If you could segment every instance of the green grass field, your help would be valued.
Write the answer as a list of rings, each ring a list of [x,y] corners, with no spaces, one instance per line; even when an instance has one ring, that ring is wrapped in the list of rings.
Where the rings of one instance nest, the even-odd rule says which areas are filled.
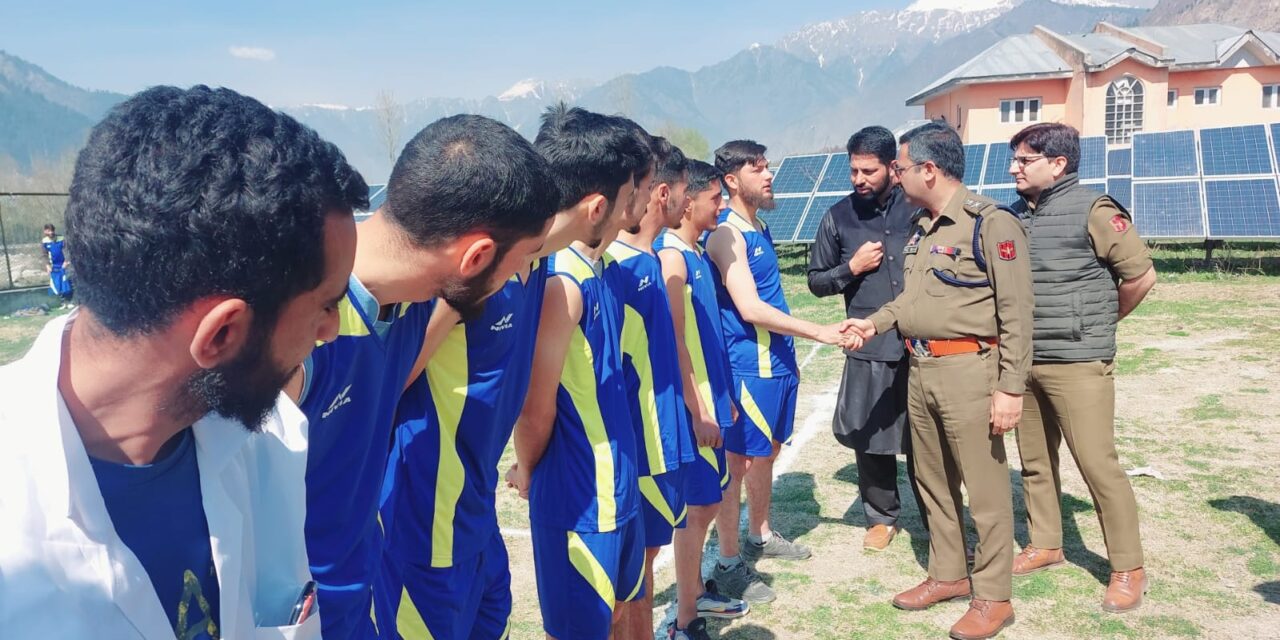
[[[1155,256],[1163,277],[1149,298],[1119,329],[1117,437],[1121,462],[1126,469],[1148,467],[1160,475],[1133,477],[1152,587],[1145,607],[1127,615],[1109,615],[1099,608],[1108,570],[1102,536],[1087,489],[1064,451],[1062,499],[1068,567],[1014,580],[1017,621],[1001,638],[1280,638],[1280,421],[1280,393],[1272,382],[1280,378],[1280,287],[1274,247],[1239,248],[1229,259],[1204,263],[1202,248],[1158,247]],[[804,366],[795,447],[785,454],[775,483],[774,524],[780,531],[814,547],[815,557],[807,562],[760,562],[758,569],[780,594],[778,600],[733,623],[712,622],[712,637],[739,639],[941,638],[967,605],[955,601],[921,613],[900,612],[888,604],[893,594],[923,580],[928,547],[911,499],[904,500],[904,532],[885,553],[865,554],[860,547],[863,526],[852,453],[833,441],[829,424],[843,359],[839,351],[798,340],[797,350]],[[510,550],[515,603],[512,638],[541,638],[525,502],[501,491],[498,507]],[[804,284],[805,254],[802,248],[783,248],[785,288],[795,314],[818,321],[836,321],[843,316],[840,300],[812,298]],[[0,364],[20,356],[47,318],[0,320]],[[659,557],[655,620],[672,615],[675,585],[670,563]],[[1018,544],[1028,542],[1015,447],[1009,437]],[[400,615],[401,632],[415,640],[428,637],[407,609]]]

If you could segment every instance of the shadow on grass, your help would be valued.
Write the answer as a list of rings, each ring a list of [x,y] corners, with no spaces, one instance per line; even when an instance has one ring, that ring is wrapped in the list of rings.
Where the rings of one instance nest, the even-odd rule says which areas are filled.
[[[1221,511],[1238,513],[1249,518],[1276,546],[1280,547],[1280,505],[1250,496],[1232,496],[1227,498],[1217,498],[1207,501],[1210,506]],[[1258,593],[1269,603],[1280,604],[1280,581],[1272,581],[1256,585],[1253,590]]]
[[[1233,512],[1245,515],[1269,537],[1275,545],[1280,546],[1280,505],[1249,496],[1232,496],[1228,498],[1217,498],[1207,501],[1210,506],[1221,511]]]
[[[755,624],[736,625],[731,629],[725,631],[716,636],[724,640],[773,640],[779,637],[770,630]],[[709,629],[713,629],[724,624],[709,620]]]

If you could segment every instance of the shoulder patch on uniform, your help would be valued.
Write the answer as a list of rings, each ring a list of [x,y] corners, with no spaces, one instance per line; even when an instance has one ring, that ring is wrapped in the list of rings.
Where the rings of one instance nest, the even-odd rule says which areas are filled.
[[[1110,219],[1110,223],[1113,229],[1118,233],[1123,233],[1129,230],[1130,224],[1127,218],[1121,214],[1116,214]]]
[[[963,209],[972,216],[980,216],[984,213],[992,209],[1000,208],[1000,205],[993,201],[988,199],[976,197],[969,197],[964,200],[963,205]]]
[[[1015,243],[1011,240],[1007,240],[998,242],[998,253],[1001,260],[1010,261],[1016,259],[1017,253]]]

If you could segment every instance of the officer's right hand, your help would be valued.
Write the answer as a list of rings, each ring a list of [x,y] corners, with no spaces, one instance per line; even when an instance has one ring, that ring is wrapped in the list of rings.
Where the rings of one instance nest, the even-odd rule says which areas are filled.
[[[884,255],[882,242],[865,242],[856,250],[849,262],[851,272],[855,275],[860,275],[875,270],[880,264]]]

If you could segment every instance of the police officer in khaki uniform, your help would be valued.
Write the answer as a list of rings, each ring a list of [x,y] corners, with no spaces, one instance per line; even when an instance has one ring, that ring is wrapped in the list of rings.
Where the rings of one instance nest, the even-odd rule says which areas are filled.
[[[1101,607],[1115,613],[1139,607],[1147,587],[1135,497],[1127,477],[1119,463],[1114,438],[1114,365],[1116,324],[1139,304],[1157,280],[1152,260],[1129,215],[1115,200],[1078,183],[1079,133],[1068,125],[1046,123],[1029,126],[1013,137],[1011,170],[1022,198],[1014,207],[1022,216],[1028,233],[1035,294],[1033,367],[1030,374],[1024,425],[1017,433],[1031,542],[1014,561],[1014,575],[1024,575],[1064,564],[1060,502],[1059,447],[1064,437],[1095,503],[1113,572]]]
[[[970,609],[950,628],[951,637],[962,639],[990,638],[1015,620],[1010,600],[1013,533],[1011,491],[1003,435],[1019,425],[1025,381],[1030,367],[1033,298],[1025,231],[1017,218],[987,199],[972,194],[961,183],[964,167],[963,144],[954,130],[942,123],[928,123],[903,135],[894,170],[909,200],[927,210],[905,248],[905,292],[863,321],[850,321],[865,339],[896,326],[911,352],[908,382],[908,402],[917,480],[928,514],[931,535],[928,577],[923,583],[894,597],[895,607],[920,611],[942,601],[973,595]],[[971,585],[967,575],[961,485],[966,485],[978,539]]]

